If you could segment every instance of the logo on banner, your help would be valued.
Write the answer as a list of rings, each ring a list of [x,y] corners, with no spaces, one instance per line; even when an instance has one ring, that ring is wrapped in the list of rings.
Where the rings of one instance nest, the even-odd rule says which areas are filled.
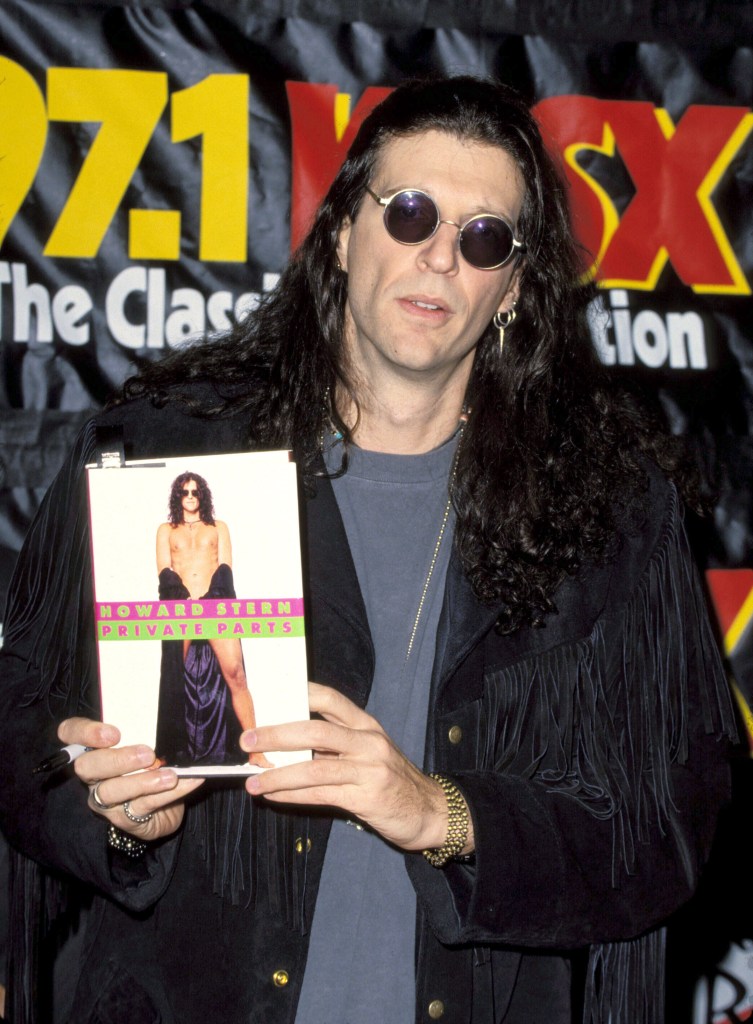
[[[733,943],[722,961],[698,985],[695,996],[693,1024],[742,1024],[753,1020],[753,940],[744,940],[739,944]]]
[[[170,269],[176,262],[245,264],[248,257],[249,142],[249,77],[238,73],[213,74],[170,95],[166,72],[53,66],[47,72],[45,97],[30,72],[8,58],[0,57],[0,128],[15,144],[0,160],[0,244],[29,196],[43,162],[51,126],[84,150],[66,194],[46,202],[52,218],[39,242],[43,258],[58,260],[97,260],[117,217],[126,259],[135,263],[111,274],[103,295],[93,295],[78,278],[60,286],[60,272],[49,272],[48,283],[38,280],[39,254],[29,251],[23,259],[0,262],[0,305],[5,335],[15,341],[83,345],[91,341],[93,315],[101,308],[110,336],[128,349],[173,347],[192,334],[225,329],[259,301],[259,294],[169,286]],[[550,147],[560,156],[571,187],[574,229],[594,260],[589,272],[601,286],[601,300],[593,310],[592,331],[602,361],[611,365],[702,371],[714,364],[702,296],[748,296],[752,292],[713,200],[753,128],[753,113],[745,107],[693,105],[676,121],[652,103],[568,95],[543,99],[534,110]],[[291,246],[300,241],[362,121],[391,89],[369,86],[355,104],[333,84],[287,82],[291,134]],[[198,189],[179,181],[157,199],[140,177],[147,146],[192,146],[197,154]],[[658,285],[669,267],[688,295],[674,289],[669,301]],[[272,287],[277,276],[267,273],[262,288]]]
[[[13,145],[3,156],[1,175],[3,201],[0,244],[32,186],[43,156],[49,122],[98,125],[82,165],[42,250],[47,257],[95,258],[168,104],[171,143],[181,143],[197,138],[201,139],[198,258],[207,261],[245,262],[247,257],[248,155],[248,75],[216,73],[168,97],[167,73],[113,69],[54,67],[47,71],[46,103],[32,75],[9,58],[0,58],[0,113],[4,127],[3,138],[13,138]],[[171,262],[180,258],[182,218],[180,210],[133,208],[128,211],[127,257],[135,260],[154,259]]]
[[[604,292],[592,311],[592,332],[599,355],[607,365],[642,366],[649,369],[706,370],[710,365],[705,320],[699,311],[684,309],[631,308],[628,289],[653,293],[669,262],[678,278],[696,294],[750,295],[751,291],[712,201],[712,195],[753,128],[753,113],[742,107],[691,106],[675,125],[666,111],[644,102],[603,100],[573,95],[544,99],[534,109],[550,148],[562,156],[572,191],[573,222],[581,243],[595,255],[590,271]],[[367,88],[351,114],[349,96],[338,92],[336,86],[296,82],[287,84],[292,134],[292,183],[291,218],[293,246],[301,241],[361,122],[389,90]],[[633,194],[622,213],[588,160],[600,154],[603,174],[609,176],[609,162],[617,161],[631,178]]]
[[[742,718],[746,726],[750,747],[753,754],[753,689],[751,685],[751,666],[753,662],[753,569],[715,569],[706,571],[706,578],[723,642],[723,649],[735,677],[739,682],[733,684],[733,691],[736,696]]]

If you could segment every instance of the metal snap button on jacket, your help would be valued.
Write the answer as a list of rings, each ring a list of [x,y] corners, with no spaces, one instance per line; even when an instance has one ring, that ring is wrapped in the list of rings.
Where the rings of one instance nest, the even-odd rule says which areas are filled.
[[[448,732],[448,737],[451,743],[456,745],[460,743],[463,733],[461,727],[457,725],[453,725]]]

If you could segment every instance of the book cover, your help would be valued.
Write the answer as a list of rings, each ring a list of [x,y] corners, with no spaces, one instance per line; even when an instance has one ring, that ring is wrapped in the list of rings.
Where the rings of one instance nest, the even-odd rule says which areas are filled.
[[[288,451],[277,451],[132,462],[113,468],[87,467],[91,527],[95,612],[103,719],[121,729],[121,744],[146,743],[181,774],[212,775],[246,774],[308,758],[310,752],[274,752],[249,758],[239,747],[240,732],[250,727],[309,718],[296,472]]]

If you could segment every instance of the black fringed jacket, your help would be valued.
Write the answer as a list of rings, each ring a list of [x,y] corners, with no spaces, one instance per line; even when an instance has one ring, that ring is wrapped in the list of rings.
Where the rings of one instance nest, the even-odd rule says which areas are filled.
[[[500,637],[493,628],[498,610],[479,604],[452,555],[436,646],[425,764],[458,780],[472,811],[476,841],[475,861],[435,870],[418,854],[404,858],[418,897],[416,1021],[449,1024],[550,1024],[571,1021],[571,965],[583,950],[586,1021],[601,1024],[659,1024],[662,1019],[663,921],[692,893],[729,786],[723,737],[734,732],[729,697],[686,542],[676,493],[656,471],[650,470],[644,515],[620,537],[613,560],[563,582],[545,627]],[[303,816],[254,804],[236,784],[202,787],[179,835],[156,845],[139,865],[106,847],[104,820],[87,809],[86,790],[74,777],[33,777],[31,767],[55,748],[55,722],[71,713],[97,713],[87,523],[81,468],[93,453],[91,426],[48,495],[19,562],[9,603],[0,690],[3,828],[19,852],[14,877],[11,1020],[27,1022],[35,1018],[38,937],[46,919],[65,914],[73,899],[63,878],[73,876],[94,891],[74,1012],[75,1024],[289,1023],[293,1020],[329,823],[326,815]],[[365,705],[372,677],[373,649],[347,540],[330,484],[322,480],[304,505],[310,676]],[[173,404],[160,411],[142,401],[111,410],[96,422],[122,425],[128,458],[240,450],[248,434],[242,416],[202,420]]]

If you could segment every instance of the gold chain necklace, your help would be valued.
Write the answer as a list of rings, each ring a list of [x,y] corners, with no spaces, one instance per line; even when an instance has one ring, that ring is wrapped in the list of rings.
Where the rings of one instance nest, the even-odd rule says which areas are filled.
[[[405,660],[409,660],[417,633],[420,620],[439,554],[440,549],[452,507],[452,492],[456,475],[459,452],[466,420],[468,414],[464,411],[461,417],[459,434],[448,485],[449,494],[445,507],[441,524],[434,548],[430,565],[423,587],[416,615],[411,632]]]

